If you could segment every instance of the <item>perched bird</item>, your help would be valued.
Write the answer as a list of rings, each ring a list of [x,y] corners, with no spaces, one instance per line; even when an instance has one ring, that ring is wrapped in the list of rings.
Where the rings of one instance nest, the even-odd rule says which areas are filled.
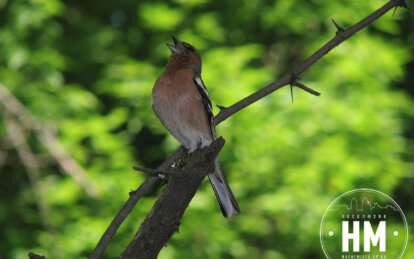
[[[197,50],[190,44],[182,42],[173,36],[174,46],[167,44],[171,51],[171,55],[168,63],[164,71],[156,81],[152,93],[152,106],[156,115],[167,129],[190,153],[198,148],[202,148],[211,144],[216,138],[214,119],[210,97],[204,84],[201,78],[201,58]],[[215,171],[208,175],[212,186],[221,209],[224,216],[228,218],[233,214],[240,214],[241,212],[238,204],[221,170],[218,157],[215,160]]]

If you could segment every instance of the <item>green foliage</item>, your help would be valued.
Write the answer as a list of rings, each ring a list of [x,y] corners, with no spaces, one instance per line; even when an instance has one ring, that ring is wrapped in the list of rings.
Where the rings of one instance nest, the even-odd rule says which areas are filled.
[[[44,200],[50,207],[51,231],[44,227],[24,165],[8,140],[4,122],[0,120],[0,254],[6,258],[26,258],[29,251],[45,255],[49,258],[87,258],[110,222],[129,196],[128,192],[137,188],[146,177],[131,170],[132,165],[155,167],[179,146],[153,114],[150,106],[152,86],[168,60],[169,52],[165,46],[171,34],[198,47],[203,59],[203,78],[214,104],[228,106],[277,79],[311,54],[334,35],[335,29],[330,20],[333,16],[341,26],[347,27],[378,8],[383,3],[376,1],[309,1],[297,0],[271,1],[192,1],[178,0],[169,2],[133,1],[81,1],[35,0],[14,1],[0,0],[0,80],[25,106],[35,118],[57,128],[60,141],[73,158],[84,167],[90,180],[98,189],[98,197],[90,196],[55,164],[41,166],[41,183]],[[319,224],[325,210],[337,195],[356,188],[374,188],[394,196],[405,212],[410,225],[414,225],[413,182],[414,125],[413,92],[412,87],[414,32],[410,31],[414,22],[408,11],[399,9],[393,18],[390,13],[334,50],[302,75],[301,82],[321,92],[322,97],[315,97],[295,88],[292,104],[290,90],[286,87],[241,111],[220,125],[217,130],[227,141],[220,156],[224,171],[243,211],[242,215],[227,220],[222,217],[209,184],[205,181],[183,218],[179,234],[174,236],[160,254],[160,258],[323,258],[319,242]],[[158,189],[153,191],[139,203],[123,225],[106,251],[105,258],[116,258],[127,245],[159,193]],[[49,156],[44,146],[27,132],[30,148],[40,156]],[[409,240],[406,258],[414,257],[413,241]]]

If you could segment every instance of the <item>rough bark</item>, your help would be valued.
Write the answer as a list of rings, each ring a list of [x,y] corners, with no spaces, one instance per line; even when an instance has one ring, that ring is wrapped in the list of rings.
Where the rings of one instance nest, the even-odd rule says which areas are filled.
[[[160,195],[152,209],[140,227],[138,231],[125,250],[122,254],[120,258],[133,258],[137,259],[141,258],[145,259],[156,258],[159,252],[162,248],[175,232],[178,232],[180,221],[189,204],[206,175],[214,170],[214,160],[225,143],[223,138],[219,138],[210,146],[187,155],[183,159],[180,163],[182,167],[173,169],[174,173],[171,177],[169,182]]]

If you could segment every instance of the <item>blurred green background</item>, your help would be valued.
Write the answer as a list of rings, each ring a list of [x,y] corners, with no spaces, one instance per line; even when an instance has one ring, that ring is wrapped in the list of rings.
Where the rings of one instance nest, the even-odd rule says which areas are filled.
[[[131,169],[133,165],[155,168],[179,146],[155,117],[150,106],[151,88],[170,58],[166,45],[172,34],[198,48],[203,60],[203,78],[214,104],[228,106],[282,76],[315,51],[336,33],[331,17],[344,27],[350,26],[383,5],[387,1],[327,0],[231,1],[183,0],[165,1],[0,0],[0,81],[3,85],[3,101],[0,105],[0,254],[6,258],[26,258],[29,251],[55,258],[87,258],[112,219],[127,199],[129,191],[136,189],[146,176]],[[223,219],[208,181],[204,182],[183,218],[180,230],[161,252],[160,258],[324,258],[318,236],[323,212],[338,195],[355,188],[372,188],[390,194],[404,210],[413,235],[414,217],[414,30],[414,19],[410,10],[398,9],[393,18],[392,11],[335,49],[301,76],[301,82],[321,92],[320,98],[294,88],[293,104],[289,87],[285,87],[229,118],[216,129],[227,141],[220,155],[223,169],[243,211],[242,215]],[[106,250],[104,258],[115,258],[123,251],[152,205],[161,188],[156,188],[139,202]],[[17,106],[5,89],[25,106],[16,108],[24,114],[17,116],[5,108]],[[405,258],[414,258],[414,240],[410,238]]]

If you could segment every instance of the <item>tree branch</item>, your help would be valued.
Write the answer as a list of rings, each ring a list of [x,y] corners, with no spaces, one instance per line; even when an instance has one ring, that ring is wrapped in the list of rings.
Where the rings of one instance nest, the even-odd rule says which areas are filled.
[[[221,109],[219,113],[215,118],[215,124],[217,125],[240,110],[248,106],[282,87],[291,83],[292,76],[298,76],[308,69],[313,64],[324,56],[335,47],[349,38],[360,30],[364,28],[396,6],[406,6],[405,2],[401,0],[391,0],[382,7],[367,17],[351,27],[345,30],[337,32],[336,36],[318,50],[289,73],[285,75],[281,78],[247,97],[225,109]]]
[[[73,178],[90,196],[95,197],[97,196],[96,186],[94,186],[88,178],[86,173],[82,167],[67,153],[59,141],[55,133],[48,127],[47,127],[32,117],[23,104],[11,93],[8,90],[4,85],[0,83],[0,101],[3,105],[5,110],[9,113],[13,115],[20,124],[26,128],[32,130],[48,151],[50,155],[63,170],[63,172],[73,177]]]
[[[316,96],[318,96],[322,95],[318,92],[310,88],[299,82],[295,81],[294,82],[290,84],[293,86],[296,86],[309,93]]]
[[[94,259],[100,258],[109,243],[122,223],[132,210],[136,204],[145,193],[156,183],[161,179],[159,177],[151,176],[144,181],[139,188],[132,192],[130,192],[130,196],[128,200],[115,217],[99,241],[93,252],[89,258]],[[163,171],[167,171],[172,163],[176,160],[181,157],[185,154],[185,148],[181,147],[176,151],[159,166],[156,170]]]
[[[341,31],[344,31],[344,29],[339,25],[337,23],[333,18],[332,21],[335,26],[337,30],[337,33]]]
[[[46,201],[44,184],[42,183],[41,178],[40,164],[31,150],[27,142],[25,134],[25,129],[6,109],[0,109],[0,114],[2,114],[6,128],[6,132],[11,143],[15,149],[25,169],[33,195],[33,199],[37,206],[42,223],[47,232],[53,237],[51,246],[51,250],[57,254],[61,254],[60,244],[54,242],[57,232],[51,216],[51,210],[50,206]]]
[[[26,173],[33,193],[34,200],[38,208],[41,219],[44,226],[47,231],[52,234],[55,232],[55,228],[52,223],[50,216],[50,209],[49,205],[45,200],[44,194],[44,189],[42,184],[40,180],[41,176],[39,168],[39,164],[34,155],[31,151],[27,143],[24,135],[23,130],[16,120],[5,110],[0,110],[3,114],[4,122],[6,126],[6,131],[11,142],[16,150],[19,157],[21,161],[25,168]]]
[[[185,156],[183,160],[185,162],[183,167],[179,169],[179,173],[172,176],[167,186],[162,192],[156,202],[151,211],[141,225],[138,231],[120,258],[126,258],[145,259],[156,258],[161,249],[174,233],[178,231],[181,219],[189,204],[206,175],[214,170],[214,161],[224,144],[224,139],[220,137],[209,146],[201,150],[197,150],[192,153]],[[177,168],[173,168],[173,171],[177,172]]]
[[[289,73],[278,80],[270,84],[227,108],[219,105],[220,111],[215,117],[214,120],[216,126],[240,110],[248,106],[284,86],[293,83],[292,79],[296,78],[335,47],[349,38],[357,32],[364,28],[396,6],[406,7],[405,0],[390,0],[388,3],[367,17],[351,27],[345,30],[341,27],[336,26],[338,30],[336,36],[318,50]],[[99,258],[115,233],[123,221],[144,193],[140,193],[136,196],[131,195],[127,202],[115,218],[99,242],[92,255],[91,258]],[[160,196],[152,210],[142,224],[137,234],[123,253],[122,257],[127,258],[130,254],[132,257],[132,251],[136,252],[133,257],[135,258],[146,251],[146,247],[138,244],[135,240],[138,237],[140,241],[145,242],[143,237],[150,238],[150,236],[145,236],[144,229],[150,233],[154,232],[148,228],[147,221],[149,217],[153,218],[153,213],[157,212],[156,208],[160,209],[158,200],[162,198]],[[177,151],[166,160],[155,170],[162,171],[167,170],[172,163],[177,159],[183,156],[185,152],[182,146]],[[157,182],[159,178],[151,176],[136,190],[141,190],[141,187],[146,186],[145,190]],[[301,86],[295,85],[315,95],[319,92],[317,92],[301,84]],[[147,242],[152,250],[155,251],[154,245]],[[170,229],[166,232],[170,238],[172,229]],[[167,207],[172,205],[165,204]],[[169,239],[164,238],[165,242]],[[158,225],[157,231],[160,230]],[[157,222],[162,223],[163,221]],[[136,244],[131,244],[133,242]]]

